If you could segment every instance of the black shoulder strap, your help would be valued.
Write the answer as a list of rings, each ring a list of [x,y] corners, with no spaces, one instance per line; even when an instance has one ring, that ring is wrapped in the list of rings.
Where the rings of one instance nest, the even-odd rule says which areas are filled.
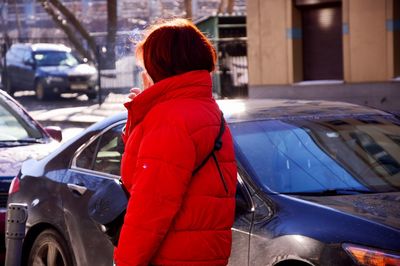
[[[222,147],[222,137],[224,133],[225,129],[225,122],[222,111],[221,114],[221,118],[220,129],[217,137],[214,143],[214,146],[212,150],[205,158],[194,170],[192,173],[192,177],[193,176],[206,164],[209,159],[214,153],[214,151],[217,151],[221,149]]]
[[[192,176],[194,176],[207,162],[212,156],[215,162],[222,182],[224,186],[225,191],[228,192],[227,185],[225,180],[222,174],[222,172],[219,166],[216,156],[214,152],[220,150],[222,147],[222,137],[224,133],[225,129],[225,122],[222,111],[221,112],[221,118],[220,129],[217,138],[215,139],[214,146],[212,150],[205,158],[200,164],[200,165],[196,167],[192,173]],[[129,198],[129,194],[126,190],[123,184],[121,179],[118,181],[121,183],[124,190],[127,196]]]
[[[214,146],[214,150],[213,151],[217,150],[217,151],[221,149],[222,147],[222,137],[225,131],[225,122],[224,117],[222,112],[221,110],[221,115],[220,130],[216,139],[215,142]]]

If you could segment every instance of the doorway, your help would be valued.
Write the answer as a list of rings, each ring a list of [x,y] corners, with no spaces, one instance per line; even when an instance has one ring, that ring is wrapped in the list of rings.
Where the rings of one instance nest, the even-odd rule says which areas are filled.
[[[342,30],[342,6],[340,1],[336,1],[330,2],[322,1],[318,4],[304,4],[299,6],[301,13],[303,49],[303,80],[343,80],[343,53]]]

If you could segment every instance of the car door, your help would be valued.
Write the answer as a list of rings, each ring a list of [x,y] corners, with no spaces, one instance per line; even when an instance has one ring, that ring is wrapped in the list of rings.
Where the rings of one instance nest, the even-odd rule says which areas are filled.
[[[232,228],[232,235],[233,241],[232,245],[231,254],[228,265],[233,266],[243,266],[248,265],[250,237],[251,230],[254,217],[253,204],[250,192],[247,186],[239,174],[238,175],[238,180],[236,194],[236,199],[235,220],[234,224]]]
[[[35,69],[34,59],[33,59],[31,50],[29,49],[24,49],[24,51],[22,55],[22,61],[20,69],[20,76],[19,76],[21,84],[20,87],[25,90],[30,90],[34,89]]]
[[[273,237],[271,233],[276,226],[272,221],[272,218],[274,214],[274,210],[272,201],[265,196],[264,197],[260,191],[251,196],[254,204],[254,218],[251,230],[250,236],[249,261],[249,265],[253,266],[254,265],[272,265],[270,254],[265,251],[269,251],[269,246]]]
[[[96,136],[91,138],[90,141],[81,147],[72,159],[71,168],[65,178],[64,183],[68,188],[63,196],[63,204],[65,216],[65,221],[72,249],[76,259],[77,265],[112,265],[113,251],[113,247],[99,227],[88,215],[88,203],[94,192],[102,186],[106,185],[110,182],[114,182],[119,178],[120,164],[123,151],[123,143],[121,137],[122,129],[125,123],[123,121],[111,126]]]
[[[20,74],[20,70],[22,66],[23,50],[23,49],[16,47],[12,46],[9,51],[8,51],[6,56],[7,68],[7,75],[6,77],[10,83],[10,85],[14,88],[19,88],[21,87],[21,83],[19,78]],[[7,80],[3,83],[6,84]]]

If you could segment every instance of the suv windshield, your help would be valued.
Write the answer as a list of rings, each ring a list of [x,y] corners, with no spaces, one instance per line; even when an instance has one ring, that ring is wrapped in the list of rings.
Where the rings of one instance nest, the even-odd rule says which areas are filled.
[[[63,65],[70,66],[75,66],[79,64],[79,61],[72,54],[68,52],[56,51],[41,51],[39,52],[35,52],[34,54],[34,58],[36,62],[37,66],[59,66]]]
[[[359,116],[331,119],[309,120],[275,120],[246,122],[231,124],[232,133],[235,137],[235,144],[239,161],[252,177],[265,188],[279,193],[319,195],[330,195],[400,191],[400,122],[391,116]]]
[[[29,124],[26,120],[22,118],[22,114],[19,113],[9,105],[5,102],[4,98],[0,98],[0,147],[5,146],[22,144],[31,143],[39,139],[43,138],[43,135],[36,126]]]

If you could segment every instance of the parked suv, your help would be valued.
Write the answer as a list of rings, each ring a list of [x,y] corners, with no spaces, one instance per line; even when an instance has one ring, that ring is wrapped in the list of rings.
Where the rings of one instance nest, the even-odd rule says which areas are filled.
[[[19,90],[35,90],[37,99],[41,100],[48,99],[54,96],[69,92],[83,93],[87,95],[90,100],[97,96],[97,70],[91,65],[86,63],[74,56],[69,47],[61,44],[54,44],[40,43],[38,44],[15,44],[10,47],[6,54],[6,68],[3,72],[2,78],[3,86],[10,95]]]

